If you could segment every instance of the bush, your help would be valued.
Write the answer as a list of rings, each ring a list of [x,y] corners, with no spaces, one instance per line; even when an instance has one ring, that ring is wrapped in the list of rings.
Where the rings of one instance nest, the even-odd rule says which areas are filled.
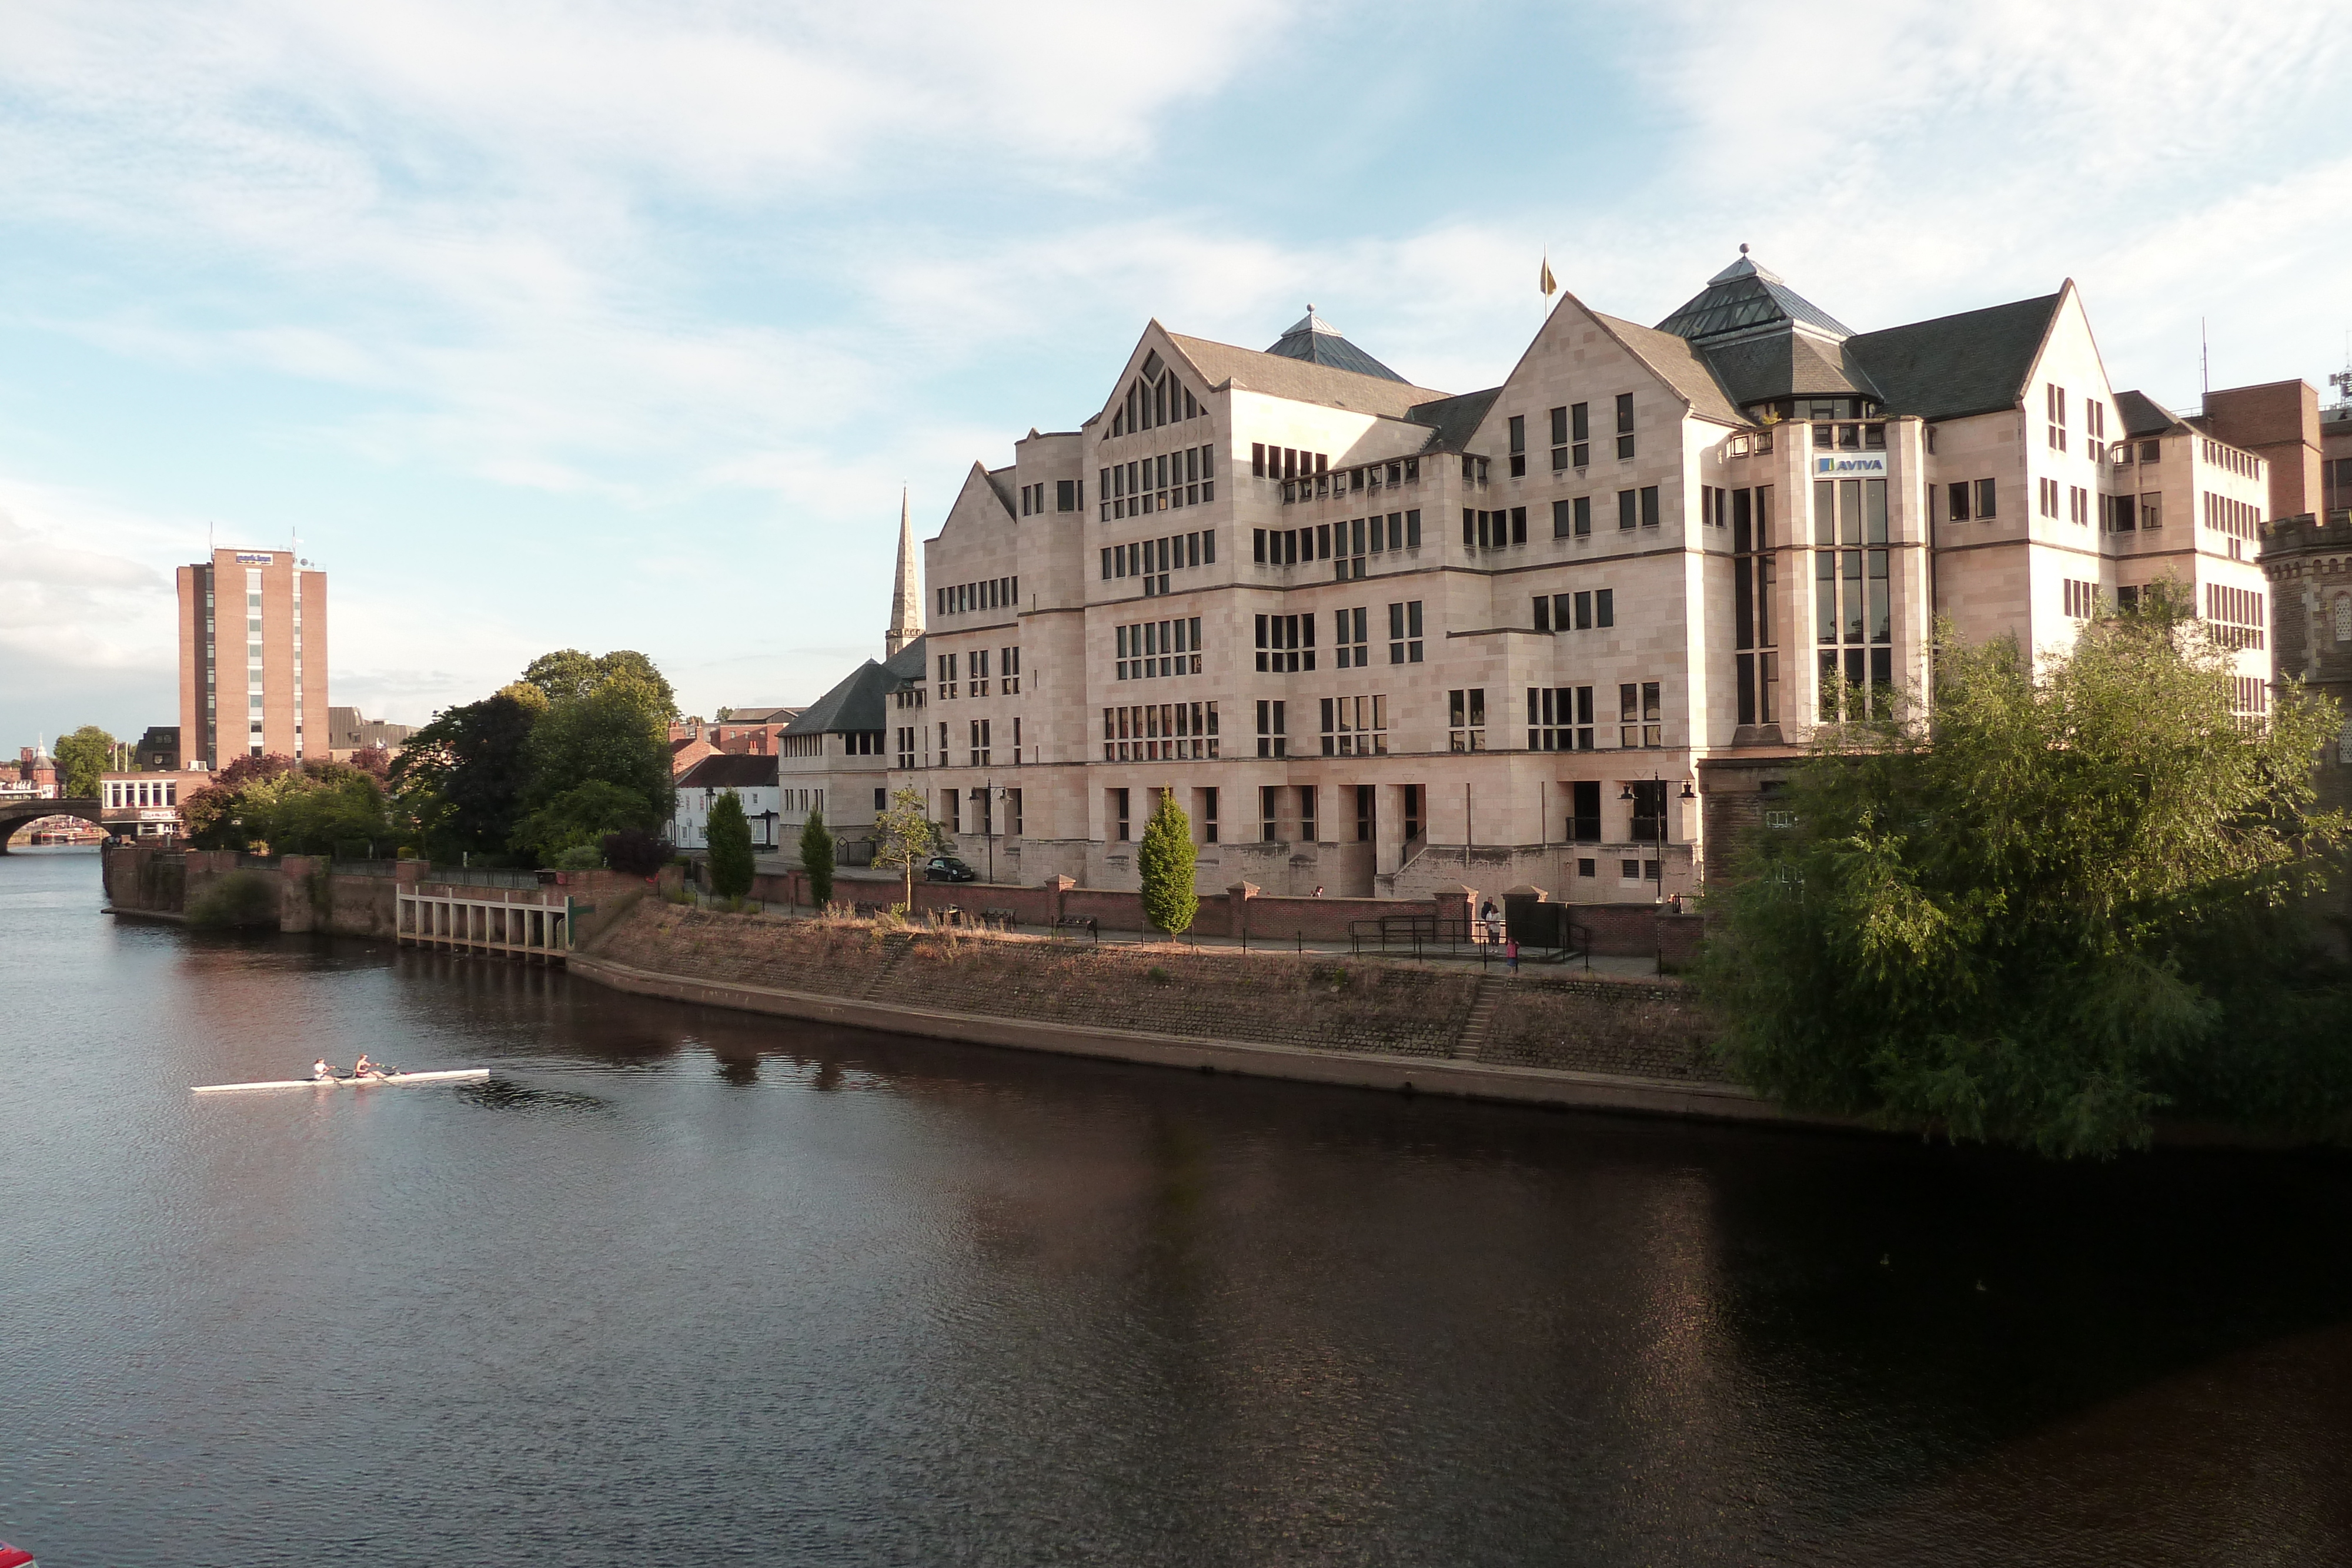
[[[600,848],[592,844],[577,844],[562,850],[555,857],[552,862],[553,869],[571,871],[598,869],[604,864],[604,856]]]
[[[264,873],[250,869],[230,872],[202,891],[184,911],[189,925],[214,929],[276,928],[279,919],[279,891],[275,879]]]

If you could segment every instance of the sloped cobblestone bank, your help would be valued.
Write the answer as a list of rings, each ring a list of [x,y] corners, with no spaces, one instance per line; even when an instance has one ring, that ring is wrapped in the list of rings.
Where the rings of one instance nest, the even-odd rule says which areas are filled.
[[[592,946],[596,956],[659,973],[917,1006],[965,1013],[1209,1040],[1234,1040],[1332,1051],[1443,1058],[1454,1051],[1475,993],[1476,977],[1292,955],[1069,946],[1041,941],[880,932],[861,926],[718,913],[647,903]]]

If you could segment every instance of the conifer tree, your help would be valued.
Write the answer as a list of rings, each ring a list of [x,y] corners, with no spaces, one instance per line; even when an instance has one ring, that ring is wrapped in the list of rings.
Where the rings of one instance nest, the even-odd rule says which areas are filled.
[[[824,822],[821,809],[812,810],[799,838],[799,856],[809,881],[812,903],[820,910],[832,902],[835,862],[835,839]]]
[[[722,897],[740,898],[751,890],[754,869],[750,827],[739,797],[731,789],[720,795],[710,809],[707,831],[712,892]]]
[[[1164,789],[1144,832],[1138,854],[1141,902],[1144,914],[1155,927],[1172,936],[1190,928],[1199,907],[1194,883],[1196,854],[1186,813],[1175,804],[1171,792]]]

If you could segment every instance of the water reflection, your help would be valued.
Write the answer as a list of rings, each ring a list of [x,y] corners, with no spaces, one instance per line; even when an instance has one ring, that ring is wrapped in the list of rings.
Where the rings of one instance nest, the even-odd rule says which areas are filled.
[[[525,967],[299,939],[215,943],[95,917],[94,864],[0,861],[0,1005],[28,1019],[0,1050],[13,1140],[0,1171],[1,1531],[58,1561],[238,1564],[442,1558],[488,1564],[655,1561],[1528,1563],[2325,1561],[2346,1556],[2352,1265],[2340,1248],[2352,1187],[2340,1163],[2189,1156],[2068,1170],[1895,1144],[1538,1114],[955,1048],[635,1001]],[[193,1101],[185,1084],[278,1076],[329,1045],[423,1066],[492,1066],[487,1085]]]

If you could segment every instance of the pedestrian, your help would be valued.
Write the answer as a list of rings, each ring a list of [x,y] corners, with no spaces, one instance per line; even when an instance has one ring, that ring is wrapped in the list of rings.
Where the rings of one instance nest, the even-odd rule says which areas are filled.
[[[1516,938],[1508,938],[1505,946],[1505,955],[1507,972],[1516,973],[1518,967],[1519,947]]]
[[[1501,943],[1503,932],[1503,917],[1498,908],[1490,898],[1484,904],[1480,916],[1486,932],[1486,939],[1490,945]]]
[[[1325,894],[1325,889],[1323,885],[1319,884],[1314,890],[1313,896],[1319,899],[1323,897]]]

